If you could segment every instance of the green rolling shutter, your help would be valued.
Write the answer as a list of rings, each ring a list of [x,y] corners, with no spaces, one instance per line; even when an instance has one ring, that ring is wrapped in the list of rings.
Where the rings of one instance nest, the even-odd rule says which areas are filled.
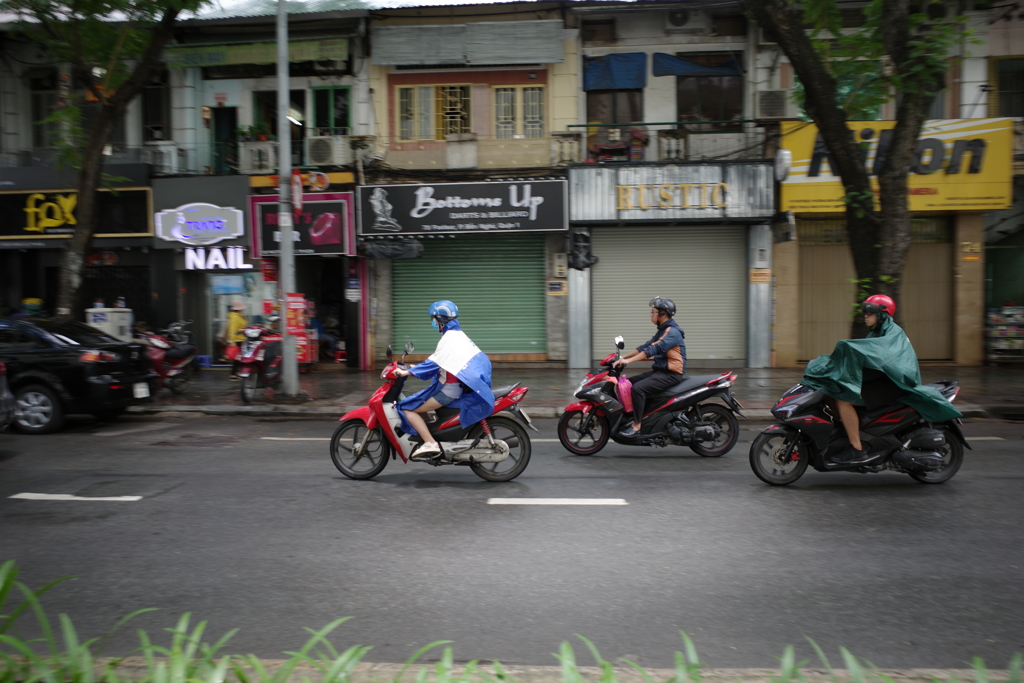
[[[415,344],[417,353],[432,353],[440,336],[430,325],[428,309],[433,300],[450,299],[459,307],[461,328],[487,354],[505,354],[546,353],[545,242],[543,234],[515,234],[458,235],[455,239],[425,239],[423,256],[417,259],[393,261],[394,348],[398,350],[409,340]]]

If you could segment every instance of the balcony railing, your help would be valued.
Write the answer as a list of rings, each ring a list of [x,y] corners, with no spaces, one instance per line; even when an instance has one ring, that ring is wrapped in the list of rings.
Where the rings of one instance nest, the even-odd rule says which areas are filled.
[[[753,120],[733,120],[729,121],[688,121],[621,124],[575,124],[567,127],[578,136],[582,154],[586,160],[605,162],[690,161],[725,159],[762,158],[767,140],[766,131]]]

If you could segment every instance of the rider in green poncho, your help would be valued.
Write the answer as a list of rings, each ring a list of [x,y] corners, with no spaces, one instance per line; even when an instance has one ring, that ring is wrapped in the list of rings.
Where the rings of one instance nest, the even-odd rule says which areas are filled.
[[[870,456],[862,447],[859,431],[859,418],[854,405],[863,405],[869,412],[897,402],[910,406],[929,422],[943,422],[963,416],[935,388],[922,384],[916,353],[905,333],[892,319],[896,304],[886,295],[872,295],[862,305],[866,323],[870,330],[866,339],[840,340],[831,355],[823,355],[810,362],[805,371],[802,384],[820,391],[834,399],[851,445],[832,458],[834,462],[852,464],[868,460]]]

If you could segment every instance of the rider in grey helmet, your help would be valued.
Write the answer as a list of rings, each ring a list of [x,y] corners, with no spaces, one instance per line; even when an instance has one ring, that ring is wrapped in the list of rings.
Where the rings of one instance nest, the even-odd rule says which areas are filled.
[[[645,344],[626,354],[614,366],[621,369],[634,362],[650,358],[654,360],[653,369],[630,378],[632,385],[632,397],[634,412],[633,422],[620,432],[621,436],[632,437],[639,433],[648,395],[659,393],[677,384],[685,373],[686,355],[683,331],[673,318],[676,312],[676,306],[672,300],[665,297],[657,296],[649,302],[651,308],[650,319],[658,328],[653,338]]]

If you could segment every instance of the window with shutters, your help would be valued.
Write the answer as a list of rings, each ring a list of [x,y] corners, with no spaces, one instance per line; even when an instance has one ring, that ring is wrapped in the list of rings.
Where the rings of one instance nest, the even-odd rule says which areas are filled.
[[[989,95],[989,116],[1010,117],[1019,117],[1024,116],[1024,58],[1015,57],[1013,58],[991,60],[995,68],[990,67],[990,86],[994,77],[995,92]]]
[[[397,99],[398,136],[399,140],[444,140],[446,135],[472,132],[470,85],[444,85],[442,86],[421,86],[399,87]]]
[[[152,74],[148,83],[143,87],[141,101],[142,99],[143,139],[147,141],[167,140],[171,139],[170,112],[170,96],[169,77],[167,71],[159,71]]]
[[[316,136],[345,135],[350,134],[350,89],[347,85],[340,87],[313,87],[314,111],[314,126]]]
[[[38,149],[55,148],[60,130],[57,121],[43,121],[51,116],[58,103],[58,74],[56,68],[35,68],[29,70],[27,75],[31,94],[31,111],[33,126],[33,148]]]
[[[494,88],[494,108],[495,116],[494,123],[495,137],[501,139],[524,138],[541,138],[545,135],[544,114],[544,88],[540,86],[503,86]]]

